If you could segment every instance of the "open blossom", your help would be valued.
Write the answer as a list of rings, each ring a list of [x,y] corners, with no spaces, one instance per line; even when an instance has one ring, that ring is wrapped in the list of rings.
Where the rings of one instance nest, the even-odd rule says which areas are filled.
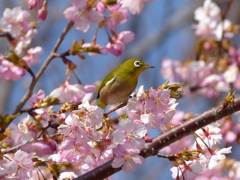
[[[215,20],[217,21],[220,20],[220,15],[219,17],[220,9],[216,4],[217,3],[212,2],[212,0],[205,0],[203,6],[196,9],[195,12],[195,19],[199,21],[204,20],[206,21]]]
[[[211,169],[216,166],[219,161],[225,159],[226,157],[225,153],[226,154],[232,153],[231,152],[231,148],[233,147],[229,147],[227,148],[217,149],[214,151],[210,153],[211,152],[207,152],[205,153],[200,155],[200,160],[199,160],[201,164],[204,168],[205,169]]]
[[[179,165],[178,167],[174,167],[170,169],[172,172],[172,177],[173,179],[177,179],[184,180],[184,179],[188,180],[195,179],[196,176],[203,170],[201,164],[200,165],[199,161],[187,161],[186,164]],[[179,176],[180,178],[177,177]]]
[[[31,94],[33,95],[29,98],[29,102],[32,104],[34,104],[40,100],[45,98],[45,94],[44,90],[40,89],[37,93],[38,94]]]
[[[8,61],[6,56],[0,55],[0,78],[3,78],[7,80],[11,80],[16,81],[20,79],[21,77],[25,75],[25,73],[24,69],[21,68],[13,64],[12,62]]]
[[[96,105],[90,105],[88,101],[87,101],[80,105],[79,106],[79,110],[75,111],[78,114],[80,114],[80,118],[86,126],[96,129],[98,129],[102,126],[102,122],[103,114],[104,113],[103,109]]]
[[[18,150],[14,155],[14,157],[12,161],[8,164],[11,170],[9,170],[16,173],[14,175],[20,179],[28,179],[32,176],[33,164],[32,159],[31,161],[32,155],[25,152],[21,150]]]
[[[93,168],[96,160],[95,159],[92,152],[91,148],[87,142],[86,140],[76,140],[75,138],[71,137],[65,137],[61,143],[59,147],[59,151],[57,153],[50,156],[49,155],[49,159],[58,163],[74,163],[78,168],[84,172],[88,171]]]
[[[74,137],[78,139],[81,139],[87,137],[87,133],[86,132],[83,128],[83,122],[79,120],[79,118],[76,114],[72,113],[65,119],[65,123],[67,124],[61,124],[58,128],[58,132],[67,136]]]
[[[96,129],[99,129],[102,125],[103,110],[99,107],[96,105],[90,105],[89,102],[85,102],[85,103],[79,106],[79,110],[77,110],[71,113],[65,120],[65,124],[61,124],[58,128],[58,132],[65,135],[73,137],[80,140],[80,139],[99,140],[101,137]]]
[[[64,13],[66,19],[73,21],[77,29],[82,31],[85,32],[89,29],[90,25],[90,22],[94,22],[97,23],[101,22],[104,18],[103,14],[91,7],[88,7],[87,1],[83,0],[72,0],[72,2],[73,6],[70,7],[65,10]]]
[[[110,13],[111,13],[107,19],[107,25],[109,29],[114,31],[116,28],[118,24],[126,22],[129,17],[127,10],[121,7],[120,4],[116,4],[109,8]]]
[[[168,121],[171,120],[175,112],[175,108],[177,104],[174,98],[170,98],[170,90],[165,89],[161,90],[156,90],[152,88],[151,87],[149,91],[149,95],[148,97],[144,91],[143,87],[140,87],[137,91],[137,95],[129,100],[129,102],[127,106],[128,110],[128,114],[130,118],[141,119],[142,122],[146,125],[151,128],[159,128],[161,123],[164,121]]]
[[[105,52],[109,52],[116,56],[120,56],[124,50],[125,48],[125,44],[131,42],[134,38],[134,33],[133,33],[130,31],[124,31],[122,32],[118,35],[109,40],[109,42],[106,46],[106,48],[101,51]]]
[[[128,9],[130,13],[135,14],[140,14],[142,11],[145,5],[144,6],[144,2],[150,2],[154,0],[118,0],[122,5],[122,7]]]
[[[33,38],[37,33],[37,30],[35,29],[30,29],[25,35],[21,36],[19,36],[19,40],[14,50],[15,53],[19,55],[21,54],[23,49],[27,47],[31,42]]]
[[[132,172],[135,170],[136,164],[143,164],[145,163],[145,159],[141,156],[139,154],[140,152],[141,151],[130,143],[126,142],[123,144],[119,144],[115,149],[114,147],[113,152],[116,156],[113,161],[112,166],[114,168],[118,168],[122,166],[123,171],[126,172]]]
[[[203,128],[205,130],[200,129],[195,132],[198,136],[199,138],[197,138],[198,145],[200,145],[203,150],[207,149],[206,145],[211,148],[215,145],[220,143],[222,139],[221,129],[219,128],[220,124],[216,123],[213,123],[208,125]],[[202,139],[200,141],[199,137],[200,138]],[[204,142],[204,143],[202,142],[203,140]]]
[[[12,9],[6,8],[4,12],[3,11],[3,16],[0,20],[0,29],[4,32],[9,32],[13,37],[17,37],[23,32],[27,32],[31,27],[29,23],[30,13],[27,11],[21,9],[21,7],[16,7]]]
[[[94,85],[86,85],[84,86],[80,84],[76,84],[72,85],[67,82],[66,83],[55,89],[51,92],[49,96],[57,98],[63,103],[69,102],[78,103],[83,99],[86,94],[87,93],[91,93],[94,91],[95,87]]]
[[[38,46],[37,47],[29,49],[27,52],[27,54],[24,58],[23,56],[23,61],[24,59],[27,63],[29,67],[33,65],[35,65],[40,63],[40,56],[43,52],[43,51],[42,47]]]
[[[39,127],[34,124],[35,123],[34,119],[33,121],[30,115],[28,115],[28,116],[24,118],[21,122],[18,123],[18,128],[19,130],[22,134],[22,139],[26,140],[27,141],[31,140],[33,138],[37,138],[41,132],[39,131]]]
[[[135,144],[135,146],[139,146],[139,150],[144,145],[144,141],[142,138],[146,135],[147,131],[147,130],[144,124],[134,124],[134,122],[132,120],[128,119],[121,119],[120,123],[119,124],[119,128],[115,131],[112,134],[113,138],[113,142],[117,144],[121,144],[125,142],[126,141],[130,142],[132,145]]]

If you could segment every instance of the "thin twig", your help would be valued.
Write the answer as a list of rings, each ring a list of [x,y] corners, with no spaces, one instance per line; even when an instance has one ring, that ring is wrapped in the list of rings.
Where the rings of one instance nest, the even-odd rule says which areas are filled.
[[[106,116],[109,114],[127,105],[128,102],[124,102],[120,104],[116,107],[110,110],[103,115],[107,115]]]
[[[36,142],[44,140],[43,138],[38,138],[40,139],[35,140],[37,139],[33,139],[21,144],[16,146],[9,149],[3,150],[1,152],[2,154],[13,153],[14,153],[18,150],[24,146],[33,142]],[[59,133],[55,134],[54,134],[50,136],[49,137],[53,138],[60,135]]]

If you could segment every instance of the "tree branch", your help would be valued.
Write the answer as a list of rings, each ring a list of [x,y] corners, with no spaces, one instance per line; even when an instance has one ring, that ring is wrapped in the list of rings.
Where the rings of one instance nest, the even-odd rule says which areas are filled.
[[[227,104],[229,105],[223,104],[221,105],[213,108],[199,115],[180,124],[160,135],[154,138],[152,142],[150,143],[146,143],[145,147],[142,149],[140,155],[146,158],[150,156],[152,156],[157,155],[158,151],[163,148],[174,142],[175,142],[188,135],[194,132],[198,129],[203,127],[224,117],[240,110],[240,98],[236,98],[238,99],[235,99],[234,104]],[[114,169],[111,164],[112,164],[113,159],[96,168],[74,179],[77,180],[94,180],[96,179],[101,180],[110,176],[116,172],[120,171],[122,169],[120,168]]]

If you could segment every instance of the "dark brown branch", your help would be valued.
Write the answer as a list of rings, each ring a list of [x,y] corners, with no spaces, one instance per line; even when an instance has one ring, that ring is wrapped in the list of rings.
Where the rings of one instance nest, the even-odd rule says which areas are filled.
[[[232,105],[223,104],[219,106],[213,108],[193,118],[183,122],[183,123],[178,125],[153,139],[154,140],[150,143],[146,143],[145,147],[142,150],[140,154],[142,156],[145,158],[152,156],[157,155],[159,150],[173,143],[203,127],[224,117],[234,113],[240,110],[240,98],[237,98]],[[77,180],[94,180],[96,179],[101,180],[110,176],[116,172],[120,171],[122,169],[120,168],[114,169],[111,165],[113,160],[110,160],[104,164],[78,177],[74,179]]]

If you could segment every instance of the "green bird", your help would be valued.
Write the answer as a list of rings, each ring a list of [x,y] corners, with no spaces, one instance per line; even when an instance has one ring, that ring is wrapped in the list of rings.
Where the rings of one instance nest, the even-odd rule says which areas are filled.
[[[99,88],[97,98],[99,99],[98,102],[98,106],[104,109],[106,105],[110,105],[120,103],[127,101],[129,97],[134,90],[137,84],[138,78],[139,75],[146,69],[155,67],[151,66],[144,62],[138,59],[131,59],[126,61],[122,64],[109,73],[102,82]]]

